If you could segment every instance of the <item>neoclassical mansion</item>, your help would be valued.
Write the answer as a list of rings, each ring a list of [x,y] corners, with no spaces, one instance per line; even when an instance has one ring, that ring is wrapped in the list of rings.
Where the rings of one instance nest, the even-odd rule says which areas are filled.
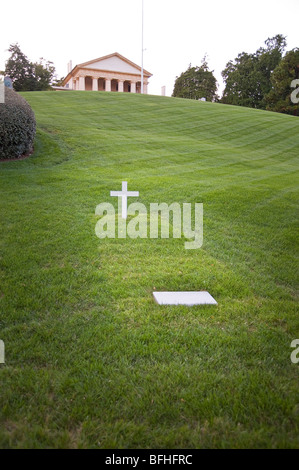
[[[73,69],[70,62],[68,66],[68,74],[63,81],[63,88],[73,90],[105,91],[141,93],[141,68],[117,52],[112,54],[96,59],[77,65]],[[153,75],[144,69],[143,74],[143,83],[144,93],[147,94],[148,79]]]

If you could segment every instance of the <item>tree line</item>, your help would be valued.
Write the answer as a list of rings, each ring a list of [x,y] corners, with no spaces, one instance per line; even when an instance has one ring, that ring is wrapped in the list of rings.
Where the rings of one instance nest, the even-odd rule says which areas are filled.
[[[241,52],[234,60],[230,60],[222,72],[225,87],[221,99],[217,94],[217,81],[212,71],[210,71],[205,56],[200,67],[193,67],[189,65],[188,69],[176,78],[172,96],[193,99],[204,98],[208,101],[216,101],[221,103],[275,111],[290,114],[299,115],[299,78],[299,48],[292,49],[284,54],[287,44],[284,35],[276,35],[275,37],[266,39],[264,47],[260,47],[256,52],[252,53]],[[297,84],[298,92],[294,98],[294,88]]]
[[[23,52],[22,52],[18,43],[14,44],[11,44],[8,50],[11,54],[6,64],[3,74],[11,78],[13,83],[13,87],[15,91],[37,91],[48,90],[53,85],[57,85],[61,84],[62,79],[58,80],[56,76],[55,69],[53,62],[45,60],[44,58],[40,58],[39,62],[31,62]]]
[[[203,98],[209,101],[214,101],[228,104],[280,112],[299,116],[299,48],[295,48],[285,53],[287,44],[286,37],[280,34],[266,40],[263,46],[253,53],[241,52],[235,59],[228,62],[222,72],[225,87],[221,99],[217,94],[217,81],[213,72],[209,68],[206,55],[203,59],[200,66],[193,66],[189,65],[188,69],[176,78],[172,96],[197,100]],[[3,73],[11,78],[13,82],[13,86],[16,91],[37,91],[46,90],[55,85],[61,85],[63,78],[57,79],[53,63],[42,58],[37,62],[31,62],[21,50],[19,44],[11,44],[8,50],[11,54]],[[294,86],[297,87],[294,95]]]

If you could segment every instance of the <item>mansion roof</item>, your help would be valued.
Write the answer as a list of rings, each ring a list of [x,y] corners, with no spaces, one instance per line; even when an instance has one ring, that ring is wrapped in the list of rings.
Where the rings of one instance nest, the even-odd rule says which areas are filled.
[[[101,71],[104,72],[109,72],[122,73],[128,75],[136,75],[140,76],[141,72],[141,67],[126,58],[117,52],[116,52],[111,54],[76,65],[68,74],[63,81],[63,84],[65,84],[80,71],[80,72],[84,71],[97,72]],[[143,72],[145,78],[149,78],[153,75],[151,73],[144,69]]]

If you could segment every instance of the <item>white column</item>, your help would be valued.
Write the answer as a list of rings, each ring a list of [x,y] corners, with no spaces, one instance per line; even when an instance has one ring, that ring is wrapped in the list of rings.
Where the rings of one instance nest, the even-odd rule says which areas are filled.
[[[131,82],[131,93],[136,93],[136,82]]]
[[[118,85],[118,92],[123,92],[124,90],[124,81],[119,80]]]
[[[110,79],[106,79],[105,86],[105,91],[110,92],[111,90],[111,81]]]
[[[79,90],[85,90],[85,77],[79,77]]]
[[[98,91],[98,80],[97,78],[93,78],[92,89],[94,91]]]
[[[146,94],[148,93],[147,86],[149,85],[146,83],[144,83],[144,88],[143,93]]]

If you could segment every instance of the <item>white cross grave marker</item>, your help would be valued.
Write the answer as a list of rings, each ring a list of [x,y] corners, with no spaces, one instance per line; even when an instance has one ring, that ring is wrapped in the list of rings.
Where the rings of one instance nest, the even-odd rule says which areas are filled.
[[[114,196],[121,197],[122,199],[122,217],[123,219],[127,219],[127,197],[138,197],[140,192],[136,191],[128,191],[127,188],[127,182],[123,180],[122,185],[122,191],[112,191],[110,192],[110,196]]]

